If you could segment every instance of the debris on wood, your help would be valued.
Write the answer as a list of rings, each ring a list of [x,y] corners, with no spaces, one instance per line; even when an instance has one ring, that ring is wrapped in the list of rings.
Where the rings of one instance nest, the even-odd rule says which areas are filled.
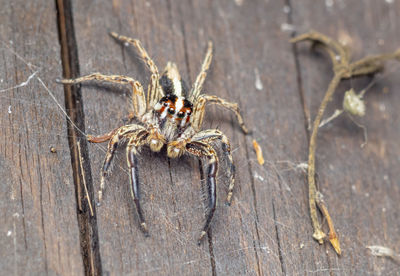
[[[253,146],[256,153],[258,163],[261,165],[262,165],[266,162],[265,161],[263,157],[262,150],[260,146],[254,138],[253,140]]]
[[[261,80],[259,72],[257,68],[254,69],[255,75],[255,88],[260,91],[263,89],[263,84]]]
[[[347,91],[346,90],[345,95],[343,101],[343,109],[353,115],[360,116],[362,116],[361,117],[365,115],[365,104],[363,98],[363,94],[365,93],[361,92],[360,94],[356,94],[354,90],[355,89],[351,89]]]
[[[382,246],[376,245],[372,245],[370,246],[366,246],[366,248],[370,249],[372,255],[380,257],[388,257],[392,259],[396,262],[400,264],[400,254],[398,254],[393,250],[390,248]]]

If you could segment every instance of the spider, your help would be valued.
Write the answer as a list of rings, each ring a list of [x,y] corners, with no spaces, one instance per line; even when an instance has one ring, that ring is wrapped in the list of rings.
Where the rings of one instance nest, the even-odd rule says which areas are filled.
[[[129,85],[132,89],[132,97],[133,111],[129,117],[129,123],[100,136],[87,136],[88,142],[97,143],[109,141],[105,158],[101,171],[101,180],[99,194],[99,203],[102,199],[106,176],[117,147],[127,140],[126,158],[130,174],[130,184],[131,195],[134,201],[139,219],[141,229],[147,237],[148,230],[140,203],[138,170],[136,157],[141,147],[145,145],[149,146],[152,151],[159,152],[165,145],[167,150],[167,156],[171,158],[177,158],[186,153],[201,158],[207,158],[207,189],[208,197],[207,201],[206,220],[198,240],[198,245],[206,234],[208,230],[216,208],[216,177],[218,170],[219,161],[214,144],[219,143],[226,161],[229,172],[229,184],[226,202],[230,206],[234,187],[234,175],[235,171],[228,138],[220,131],[216,129],[201,130],[205,109],[207,103],[220,105],[234,112],[244,133],[248,133],[237,104],[229,102],[216,96],[200,94],[212,59],[212,41],[208,43],[207,51],[200,71],[190,91],[180,75],[175,63],[168,62],[163,73],[160,75],[157,67],[141,44],[139,40],[134,39],[111,32],[112,37],[126,46],[134,46],[150,71],[151,75],[146,98],[142,85],[137,81],[130,77],[118,75],[104,75],[99,72],[73,79],[56,80],[63,84],[76,84],[88,81],[100,81],[123,85]]]

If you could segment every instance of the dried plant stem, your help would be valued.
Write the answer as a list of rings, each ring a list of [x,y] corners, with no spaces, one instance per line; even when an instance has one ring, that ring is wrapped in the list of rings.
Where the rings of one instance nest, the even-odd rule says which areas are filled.
[[[326,237],[325,233],[321,230],[321,226],[318,219],[318,215],[316,209],[316,193],[317,191],[315,183],[315,156],[317,135],[319,126],[326,107],[341,80],[344,71],[339,71],[341,72],[336,73],[331,81],[327,91],[323,100],[319,108],[318,113],[314,121],[313,126],[309,147],[308,166],[308,173],[309,195],[309,202],[310,212],[313,228],[314,229],[313,238],[317,240],[321,244],[323,243],[323,239]]]
[[[325,202],[323,199],[323,195],[319,192],[317,190],[316,197],[316,202],[319,208],[326,219],[328,225],[329,231],[329,240],[338,255],[341,255],[341,250],[338,238],[338,236],[334,228],[334,225],[332,220],[330,216]]]
[[[315,45],[320,45],[328,54],[331,60],[334,73],[334,76],[330,83],[323,99],[321,103],[313,123],[313,127],[310,139],[308,161],[308,177],[310,214],[314,231],[313,236],[321,245],[324,241],[326,234],[322,231],[317,212],[317,204],[322,214],[327,219],[329,230],[329,240],[339,256],[341,252],[339,241],[326,205],[316,188],[315,179],[315,157],[317,137],[318,132],[324,112],[335,91],[341,80],[364,75],[377,73],[383,69],[383,63],[388,60],[395,59],[400,60],[400,49],[392,53],[370,56],[361,59],[350,64],[350,50],[334,40],[324,35],[314,31],[297,36],[290,41],[293,43],[309,40]]]
[[[80,167],[82,176],[85,193],[86,194],[85,197],[87,200],[90,211],[91,216],[93,217],[94,215],[93,207],[92,206],[91,201],[87,187],[86,180],[86,178],[84,174],[83,162],[82,158],[79,163],[80,163]],[[78,153],[80,157],[81,159],[82,157],[81,152],[81,148],[79,140],[77,143],[78,147]]]
[[[337,118],[341,115],[343,114],[344,110],[342,109],[336,109],[335,111],[330,117],[323,120],[322,121],[319,126],[319,128],[323,127],[324,126],[333,120]]]

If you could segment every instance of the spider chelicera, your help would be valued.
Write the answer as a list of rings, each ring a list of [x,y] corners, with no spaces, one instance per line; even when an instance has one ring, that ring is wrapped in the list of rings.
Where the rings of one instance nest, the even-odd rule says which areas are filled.
[[[214,146],[220,145],[229,171],[229,184],[226,202],[230,206],[234,185],[234,178],[235,168],[233,162],[228,139],[222,132],[216,129],[201,130],[205,109],[207,103],[220,105],[234,112],[244,133],[248,133],[237,104],[229,102],[216,96],[200,94],[212,59],[212,43],[208,42],[208,48],[201,69],[192,88],[188,90],[179,73],[176,64],[168,62],[164,71],[160,77],[158,69],[141,44],[139,40],[134,39],[111,32],[112,37],[128,46],[133,44],[151,72],[151,77],[146,98],[142,85],[137,81],[130,77],[118,75],[106,75],[95,73],[74,79],[66,79],[57,81],[64,84],[76,84],[93,80],[125,85],[130,85],[132,89],[132,97],[133,111],[130,116],[130,123],[119,127],[104,135],[98,136],[88,135],[88,141],[94,143],[109,141],[105,158],[101,171],[101,181],[99,193],[99,202],[101,201],[105,184],[105,178],[116,149],[122,142],[127,141],[126,156],[130,172],[131,192],[138,214],[142,231],[148,236],[148,231],[139,200],[139,181],[136,156],[141,146],[148,145],[152,151],[159,152],[166,144],[168,158],[176,158],[186,153],[202,158],[207,158],[207,189],[208,194],[206,216],[206,221],[203,227],[198,240],[199,244],[208,231],[216,206],[216,178],[219,160]]]

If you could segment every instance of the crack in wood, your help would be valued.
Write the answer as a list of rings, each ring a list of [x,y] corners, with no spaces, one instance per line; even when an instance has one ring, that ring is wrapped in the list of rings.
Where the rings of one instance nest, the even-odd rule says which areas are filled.
[[[190,69],[189,62],[188,47],[186,39],[186,34],[184,24],[184,22],[182,18],[180,20],[180,26],[183,38],[184,48],[184,56],[185,64],[187,68],[188,75],[188,79],[187,80],[192,84],[191,70]],[[170,2],[168,1],[167,0],[169,11],[170,13]],[[182,14],[182,11],[181,12]]]
[[[311,124],[311,118],[310,111],[307,107],[306,105],[304,92],[300,68],[300,63],[298,55],[297,45],[294,42],[292,45],[292,51],[295,65],[296,73],[296,78],[298,90],[299,95],[303,111],[303,113],[305,120],[304,125],[307,137],[307,141],[309,141],[310,136]],[[292,9],[291,0],[284,0],[284,4],[289,7],[289,11],[287,14],[287,23],[291,25],[293,24],[292,13]],[[290,35],[292,38],[296,35],[296,31],[294,30],[293,30]]]
[[[283,275],[287,275],[286,270],[284,265],[282,248],[281,245],[279,233],[278,228],[276,213],[274,199],[272,199],[272,207],[274,223],[275,227],[276,237],[278,248],[279,257],[282,273]]]
[[[216,270],[216,263],[214,254],[213,245],[212,235],[212,231],[213,230],[209,229],[208,234],[209,249],[210,255],[210,259],[212,276],[216,276],[217,275]]]
[[[44,220],[43,203],[43,187],[42,176],[40,168],[40,160],[38,160],[38,172],[40,185],[39,187],[40,207],[41,226],[43,234],[44,255],[44,264],[46,273],[48,276],[48,262],[47,253],[46,236]]]
[[[94,190],[89,161],[82,164],[83,160],[89,160],[88,149],[86,139],[83,134],[75,129],[74,124],[81,130],[85,130],[84,120],[83,105],[81,97],[80,89],[76,87],[70,87],[64,86],[65,105],[70,121],[67,118],[68,130],[68,138],[71,156],[71,162],[75,187],[75,192],[77,200],[77,217],[80,230],[80,242],[82,258],[86,275],[102,275],[102,271],[97,224],[96,209],[93,210],[94,215],[90,216],[90,210],[86,200],[82,185],[83,181],[82,176],[86,176],[87,188],[94,208]],[[79,69],[77,48],[73,24],[72,5],[69,0],[56,0],[57,13],[57,17],[63,74],[64,78],[72,78],[79,75]],[[77,146],[79,140],[81,143],[82,151],[80,156]],[[81,166],[85,169],[84,174],[80,173]]]
[[[257,205],[257,201],[255,185],[254,180],[251,163],[250,162],[248,166],[251,184],[251,187],[253,199],[253,205],[255,212],[255,219],[254,223],[256,232],[258,247],[259,248],[261,248],[260,239],[259,228],[258,224],[259,220]],[[263,275],[262,270],[260,264],[260,259],[258,255],[256,244],[255,245],[256,241],[253,241],[253,245],[255,256],[257,263],[258,275]],[[249,154],[249,150],[247,144],[248,143],[245,143],[246,147],[245,146],[246,154],[246,158],[248,161],[250,157]]]

